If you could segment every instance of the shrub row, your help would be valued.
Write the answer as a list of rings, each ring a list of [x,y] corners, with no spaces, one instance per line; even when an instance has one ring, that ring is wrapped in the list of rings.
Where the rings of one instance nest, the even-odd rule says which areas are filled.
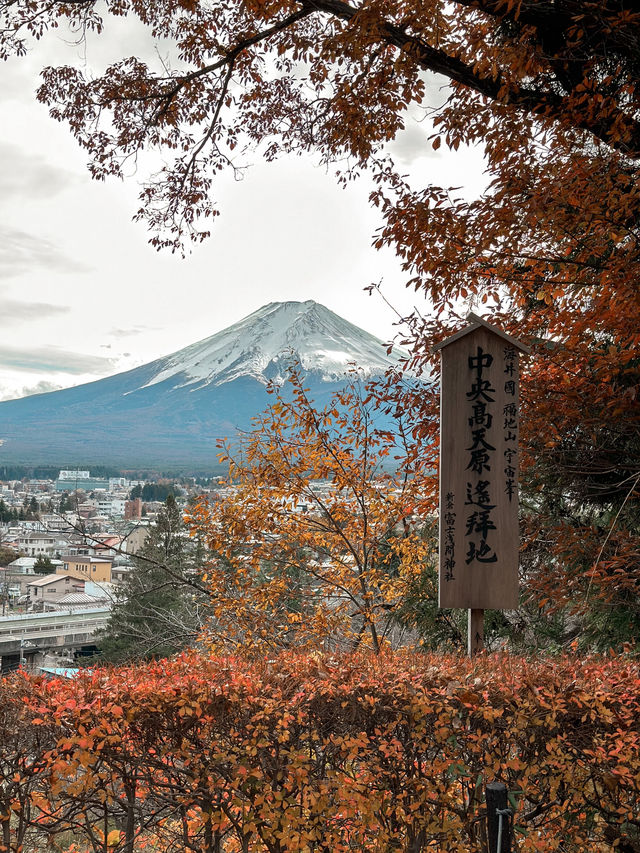
[[[495,779],[506,782],[513,810],[514,848],[518,851],[640,851],[640,666],[621,657],[581,661],[569,657],[535,662],[506,655],[467,660],[453,657],[408,655],[341,658],[287,655],[258,663],[188,654],[172,661],[85,673],[73,681],[43,681],[20,673],[2,681],[0,696],[0,851],[41,850],[48,843],[62,850],[127,851],[137,850],[263,853],[370,851],[485,852],[484,784]]]

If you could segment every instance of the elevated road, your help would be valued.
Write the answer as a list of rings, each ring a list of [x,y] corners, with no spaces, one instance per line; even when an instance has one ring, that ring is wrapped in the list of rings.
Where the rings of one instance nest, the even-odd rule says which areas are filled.
[[[108,606],[99,607],[0,617],[0,655],[3,671],[15,668],[16,660],[27,660],[38,654],[44,654],[50,650],[73,649],[92,643],[97,632],[106,626],[111,612]]]

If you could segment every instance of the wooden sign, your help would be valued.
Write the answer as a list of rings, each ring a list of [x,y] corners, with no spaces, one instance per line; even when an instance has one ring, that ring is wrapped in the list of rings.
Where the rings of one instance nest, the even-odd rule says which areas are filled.
[[[510,336],[473,314],[468,314],[469,325],[437,346],[441,353],[440,498],[439,606],[443,608],[490,609],[515,609],[518,605],[518,555],[519,551],[518,502],[519,364],[519,354],[530,350]]]

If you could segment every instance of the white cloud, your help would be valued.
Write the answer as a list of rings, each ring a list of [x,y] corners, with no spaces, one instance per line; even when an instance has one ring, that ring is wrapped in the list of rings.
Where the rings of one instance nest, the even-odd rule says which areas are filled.
[[[14,322],[27,321],[67,313],[70,309],[65,306],[41,302],[34,302],[13,300],[0,298],[0,312],[4,321],[10,321]]]
[[[32,386],[26,386],[21,389],[11,389],[0,386],[0,401],[8,400],[40,394],[59,390],[64,386],[43,380]]]
[[[29,372],[41,373],[46,372],[71,374],[100,373],[104,374],[110,371],[114,365],[114,359],[89,354],[70,351],[54,346],[46,346],[34,347],[26,349],[6,346],[0,346],[0,359],[4,368]]]
[[[4,205],[13,204],[15,198],[22,202],[27,199],[46,199],[57,195],[72,185],[77,184],[80,180],[79,176],[73,172],[50,163],[44,157],[27,153],[16,145],[0,141],[0,204]]]
[[[432,145],[428,140],[433,131],[431,124],[425,121],[419,124],[409,121],[404,130],[399,133],[394,141],[388,145],[388,149],[397,163],[410,164],[416,159],[426,157],[437,158],[441,156],[439,152],[433,150]]]
[[[0,278],[11,278],[30,271],[36,268],[40,268],[59,273],[78,273],[90,271],[90,267],[68,256],[53,243],[39,234],[31,234],[16,228],[0,227]]]
[[[150,329],[150,327],[142,326],[137,326],[130,328],[115,328],[110,330],[108,334],[116,338],[130,337],[142,334]]]

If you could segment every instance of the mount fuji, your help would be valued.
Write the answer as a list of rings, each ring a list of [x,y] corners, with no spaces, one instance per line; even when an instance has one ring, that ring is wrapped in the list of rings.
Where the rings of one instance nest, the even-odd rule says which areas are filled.
[[[345,381],[346,374],[355,367],[366,377],[381,375],[404,354],[396,348],[389,355],[383,342],[315,302],[271,302],[232,326],[172,354],[126,372],[75,387],[0,403],[0,465],[4,462],[49,465],[105,464],[127,468],[154,467],[163,470],[216,468],[217,440],[249,428],[252,418],[268,405],[267,383],[284,381],[291,360],[300,364],[313,399],[320,404]]]

